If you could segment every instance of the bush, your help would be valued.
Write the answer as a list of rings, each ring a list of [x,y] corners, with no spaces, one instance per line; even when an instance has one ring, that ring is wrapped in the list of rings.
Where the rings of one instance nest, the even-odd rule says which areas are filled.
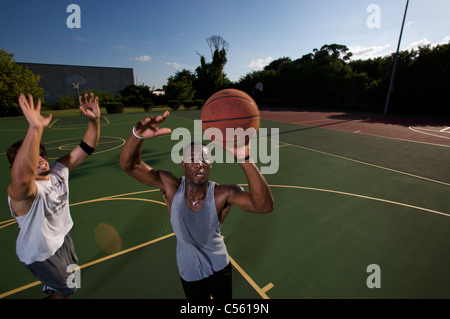
[[[151,100],[153,101],[154,105],[166,105],[168,104],[167,97],[164,95],[160,95],[152,94],[152,96]]]
[[[101,107],[103,103],[104,104],[110,102],[114,102],[116,101],[115,98],[111,92],[102,90],[96,90],[86,89],[81,91],[80,90],[80,95],[83,96],[87,93],[89,96],[92,92],[94,95],[94,96],[99,98],[99,104]],[[79,105],[79,102],[77,98],[77,102]]]
[[[144,111],[147,112],[151,111],[151,110],[153,106],[153,102],[151,101],[147,101],[149,102],[144,102],[143,105]]]
[[[175,111],[178,110],[181,105],[181,102],[178,100],[169,100],[168,103],[168,107]]]
[[[124,106],[122,103],[118,102],[107,102],[109,103],[105,103],[104,105],[108,114],[119,113],[123,113],[124,111]]]
[[[8,105],[4,105],[0,107],[0,117],[9,116],[17,116],[22,114],[22,112],[18,103],[12,103]]]
[[[205,102],[206,101],[198,99],[193,101],[194,105],[195,108],[198,109],[202,109],[203,106]]]
[[[60,110],[75,109],[79,107],[79,102],[76,96],[77,95],[60,95],[57,102],[52,107],[52,109],[56,110]]]
[[[183,101],[183,103],[182,103],[185,109],[187,109],[187,110],[194,106],[194,102],[192,101]]]

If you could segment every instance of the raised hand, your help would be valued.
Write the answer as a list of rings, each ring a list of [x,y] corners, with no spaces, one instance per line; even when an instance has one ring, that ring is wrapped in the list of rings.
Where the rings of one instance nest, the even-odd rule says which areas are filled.
[[[19,99],[19,104],[31,128],[32,127],[38,128],[42,128],[47,127],[51,120],[52,116],[51,114],[44,117],[40,114],[41,105],[41,101],[39,98],[37,101],[36,106],[34,106],[33,98],[31,94],[28,94],[28,101],[24,94],[20,94]]]
[[[242,161],[250,155],[250,144],[247,137],[244,137],[244,140],[240,140],[236,142],[224,142],[222,145],[223,148],[232,154],[233,154],[234,157],[240,161]]]
[[[79,107],[81,112],[83,116],[87,117],[90,120],[94,120],[99,119],[100,115],[100,110],[98,101],[98,97],[94,97],[93,92],[89,95],[86,93],[83,98],[80,94],[79,99],[80,105]]]
[[[169,111],[166,111],[162,116],[160,115],[156,117],[148,117],[142,120],[137,123],[134,129],[135,134],[141,137],[146,138],[152,138],[160,135],[172,133],[170,128],[159,128],[159,126],[162,122],[166,120],[169,115]]]

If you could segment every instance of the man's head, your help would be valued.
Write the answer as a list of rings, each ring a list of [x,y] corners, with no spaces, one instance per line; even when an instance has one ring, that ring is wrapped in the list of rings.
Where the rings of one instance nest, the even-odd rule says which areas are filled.
[[[183,153],[183,161],[182,165],[185,171],[185,177],[191,182],[195,184],[202,184],[209,181],[209,173],[212,166],[211,154],[207,146],[203,143],[195,141],[185,147]]]
[[[40,179],[46,179],[50,172],[49,162],[48,161],[47,152],[43,143],[42,142],[40,143],[39,160],[38,165],[35,176],[35,179],[39,180]],[[18,152],[23,143],[23,140],[22,140],[15,143],[8,148],[7,153],[8,161],[10,162],[11,166],[12,167]]]

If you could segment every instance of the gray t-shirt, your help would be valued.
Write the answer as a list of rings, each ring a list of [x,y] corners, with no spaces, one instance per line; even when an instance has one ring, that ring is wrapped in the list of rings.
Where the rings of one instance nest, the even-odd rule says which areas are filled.
[[[70,214],[69,205],[69,170],[61,163],[57,162],[50,166],[51,173],[49,181],[35,181],[38,187],[36,197],[28,213],[22,216],[18,216],[12,211],[9,196],[8,201],[10,207],[11,215],[16,218],[20,229],[16,244],[16,252],[20,261],[26,264],[30,264],[37,261],[43,261],[52,256],[63,244],[64,238],[73,226],[73,222]]]
[[[214,196],[215,183],[210,181],[206,197],[203,206],[200,211],[196,212],[188,208],[185,202],[185,181],[183,176],[181,183],[174,197],[171,208],[171,221],[172,227],[177,239],[177,260],[180,276],[187,281],[197,281],[212,275],[214,271],[222,270],[230,261],[225,244],[220,232],[221,225],[218,219]]]

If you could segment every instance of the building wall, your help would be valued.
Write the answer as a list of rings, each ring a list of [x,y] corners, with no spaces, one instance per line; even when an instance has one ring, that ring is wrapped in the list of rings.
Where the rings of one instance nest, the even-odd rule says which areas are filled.
[[[45,101],[51,103],[55,103],[60,95],[76,95],[76,91],[73,85],[66,83],[66,78],[74,74],[81,75],[85,80],[85,84],[79,86],[79,90],[98,90],[107,91],[115,94],[130,84],[134,84],[133,68],[98,67],[88,66],[60,65],[15,62],[18,64],[29,69],[35,74],[41,75],[39,84],[45,91]]]

